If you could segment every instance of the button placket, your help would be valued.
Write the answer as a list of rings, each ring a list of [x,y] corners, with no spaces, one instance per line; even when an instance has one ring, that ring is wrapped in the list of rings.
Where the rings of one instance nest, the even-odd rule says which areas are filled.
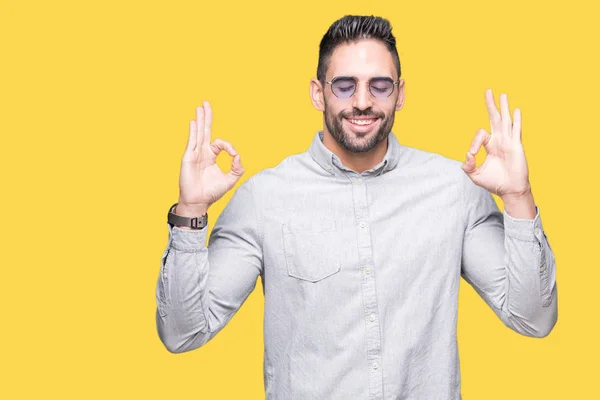
[[[365,343],[367,354],[367,367],[369,371],[369,391],[371,400],[379,399],[383,400],[383,375],[381,365],[381,341],[379,321],[376,317],[378,310],[375,273],[369,225],[367,202],[367,180],[362,176],[355,179],[350,178],[353,197],[354,214],[357,230],[359,261],[363,271],[361,282],[364,316],[366,322],[365,333]]]
[[[534,234],[536,238],[538,243],[536,245],[538,246],[539,258],[539,262],[540,264],[539,269],[540,273],[541,273],[545,272],[546,268],[543,251],[543,240],[540,236],[542,235],[542,232],[539,226],[535,226],[534,229]]]

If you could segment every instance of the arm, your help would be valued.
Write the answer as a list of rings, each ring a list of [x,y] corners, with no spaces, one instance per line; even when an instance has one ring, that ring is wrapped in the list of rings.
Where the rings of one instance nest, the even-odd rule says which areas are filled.
[[[506,326],[523,335],[542,338],[548,335],[557,322],[557,294],[554,256],[544,232],[538,208],[533,219],[514,218],[505,211],[501,213],[489,192],[467,181],[465,210],[467,223],[463,245],[462,276],[486,302]]]
[[[176,353],[192,350],[205,344],[224,327],[237,311],[255,287],[256,280],[262,271],[262,260],[260,224],[255,207],[252,178],[242,184],[235,193],[217,220],[206,247],[207,226],[200,230],[187,230],[169,226],[169,240],[167,248],[162,258],[162,264],[156,291],[157,303],[156,323],[159,337],[169,351]]]
[[[500,113],[496,107],[491,90],[486,90],[486,103],[490,119],[492,135],[480,128],[473,141],[462,168],[469,178],[464,189],[465,196],[466,224],[463,246],[462,275],[473,287],[508,327],[524,335],[535,337],[543,337],[549,334],[557,320],[557,300],[554,256],[543,229],[538,209],[535,205],[528,177],[528,168],[522,144],[521,115],[519,108],[514,111],[514,123],[511,119],[507,96],[503,93],[500,97]],[[482,145],[488,155],[481,166],[476,165],[475,156]],[[500,213],[490,193],[500,196],[504,203],[505,213]]]
[[[256,211],[253,181],[250,179],[240,186],[217,220],[206,247],[207,227],[197,230],[169,226],[169,241],[162,258],[162,264],[156,290],[157,306],[156,321],[159,337],[170,352],[184,352],[203,346],[225,326],[255,287],[257,277],[262,271],[262,260],[260,224]],[[179,183],[180,193],[176,214],[191,217],[203,215],[209,207],[234,186],[244,172],[239,156],[231,144],[218,138],[211,142],[212,110],[209,103],[205,101],[203,107],[196,107],[197,119],[190,122],[190,132],[187,146],[182,160]],[[230,171],[224,174],[216,163],[216,158],[223,150],[233,157]]]

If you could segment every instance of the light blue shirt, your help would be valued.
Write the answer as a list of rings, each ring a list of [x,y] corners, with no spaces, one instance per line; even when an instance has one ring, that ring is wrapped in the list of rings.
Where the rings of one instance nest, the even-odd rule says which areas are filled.
[[[307,151],[289,156],[277,166],[263,170],[242,183],[216,221],[206,247],[207,229],[185,230],[169,226],[169,242],[164,253],[157,288],[157,330],[162,341],[170,352],[184,352],[203,346],[226,325],[255,287],[260,276],[264,294],[264,381],[267,400],[461,399],[459,359],[456,330],[460,276],[470,283],[506,326],[521,334],[534,337],[545,337],[557,322],[557,299],[554,255],[548,243],[538,211],[534,220],[517,219],[499,211],[490,193],[472,183],[455,160],[400,144],[391,132],[384,160],[373,168],[360,174],[342,165],[341,160],[324,146],[320,130]]]

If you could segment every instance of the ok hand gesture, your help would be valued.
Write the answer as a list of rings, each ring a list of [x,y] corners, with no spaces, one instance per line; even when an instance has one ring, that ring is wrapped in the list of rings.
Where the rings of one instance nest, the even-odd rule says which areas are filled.
[[[470,149],[467,153],[466,162],[462,164],[462,169],[474,183],[499,196],[503,199],[513,197],[518,197],[528,194],[531,190],[528,175],[528,168],[521,140],[521,114],[519,109],[514,110],[514,121],[511,121],[509,106],[506,93],[500,96],[500,113],[497,109],[491,89],[488,89],[485,94],[488,113],[490,117],[491,135],[483,129],[479,130],[473,140]],[[483,144],[487,154],[484,164],[476,167],[475,156]]]
[[[211,143],[212,115],[212,109],[208,102],[204,101],[204,107],[197,107],[195,120],[190,121],[190,133],[186,149],[182,159],[179,183],[180,192],[179,203],[176,210],[177,214],[187,216],[199,216],[205,213],[210,205],[215,202],[234,186],[244,172],[239,155],[230,143],[216,137]],[[222,172],[216,162],[218,154],[224,150],[233,157],[230,171],[226,173]]]

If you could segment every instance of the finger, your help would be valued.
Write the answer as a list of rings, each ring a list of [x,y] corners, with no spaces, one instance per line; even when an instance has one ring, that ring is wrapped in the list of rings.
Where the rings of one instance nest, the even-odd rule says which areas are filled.
[[[519,142],[523,141],[522,140],[522,136],[521,119],[522,121],[521,113],[519,108],[514,109],[514,120],[512,128],[513,138]]]
[[[500,103],[502,123],[502,132],[506,134],[510,137],[512,136],[511,130],[512,124],[508,102],[507,94],[500,94]]]
[[[231,143],[221,139],[217,138],[210,144],[210,146],[216,156],[217,155],[222,151],[225,150],[229,155],[233,157],[237,155],[236,151],[233,147]]]
[[[203,127],[204,131],[204,143],[206,144],[210,143],[212,132],[212,109],[208,101],[203,101],[204,104],[205,118]]]
[[[468,152],[466,152],[466,161],[462,164],[462,168],[465,173],[470,176],[474,174],[477,170],[476,162],[475,157],[472,153]]]
[[[482,145],[483,145],[487,153],[489,153],[490,149],[488,146],[491,136],[488,132],[483,129],[479,129],[474,137],[470,147],[469,152],[473,155],[477,154]]]
[[[196,126],[197,136],[196,141],[198,149],[200,149],[204,142],[204,121],[205,115],[204,110],[202,106],[198,106],[196,110]],[[201,151],[198,152],[201,153]]]
[[[196,125],[194,120],[193,119],[190,123],[189,129],[190,129],[188,140],[186,148],[186,151],[193,151],[196,145]]]
[[[494,97],[491,89],[487,89],[485,93],[486,103],[487,110],[490,118],[490,123],[492,135],[493,134],[500,131],[502,127],[501,124],[501,116],[496,107]]]

